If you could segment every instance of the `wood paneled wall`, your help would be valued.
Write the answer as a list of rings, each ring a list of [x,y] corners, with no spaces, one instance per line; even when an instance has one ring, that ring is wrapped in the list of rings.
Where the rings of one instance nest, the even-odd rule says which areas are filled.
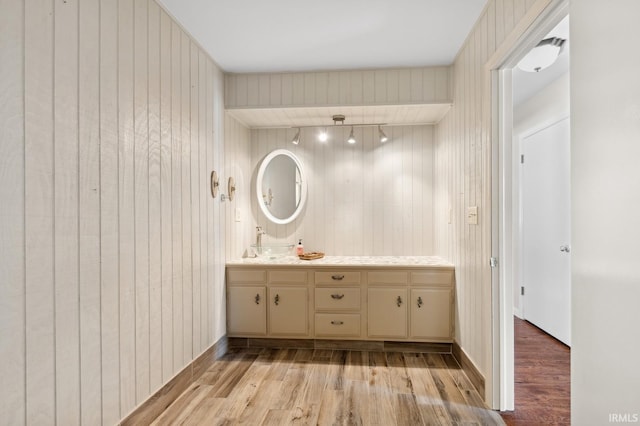
[[[251,202],[255,197],[252,191],[252,178],[255,179],[256,168],[252,168],[251,153],[251,131],[226,112],[225,117],[225,165],[220,181],[220,192],[228,195],[228,177],[234,177],[236,189],[233,200],[222,203],[226,213],[226,237],[225,252],[228,259],[236,259],[243,256],[251,243],[255,242],[255,221],[252,217]],[[236,219],[236,211],[239,216],[239,220]]]
[[[208,192],[209,171],[223,166],[223,72],[153,0],[37,0],[26,2],[0,0],[0,78],[0,329],[1,425],[30,424],[114,424],[224,334],[224,212]]]
[[[225,104],[227,108],[260,108],[281,107],[371,105],[450,103],[453,96],[452,89],[452,67],[424,67],[416,68],[315,72],[247,74],[227,74],[225,78]]]
[[[495,52],[506,50],[518,39],[511,36],[528,11],[540,7],[535,3],[549,3],[544,0],[490,0],[459,53],[454,64],[453,78],[453,107],[435,129],[435,250],[437,254],[453,261],[456,267],[456,340],[484,375],[490,371],[492,359],[491,320],[491,272],[488,264],[491,253],[491,162],[491,129],[490,74],[485,66]],[[466,224],[466,213],[469,206],[478,206],[479,225]]]
[[[343,128],[329,128],[329,142],[322,143],[317,140],[316,129],[302,129],[302,140],[298,146],[290,144],[296,129],[271,129],[251,130],[250,167],[243,183],[245,191],[250,190],[251,210],[243,217],[244,225],[230,231],[232,240],[241,232],[248,230],[251,235],[240,234],[241,245],[231,247],[230,257],[239,257],[255,239],[254,226],[261,225],[267,233],[262,241],[284,241],[294,243],[301,237],[306,251],[322,251],[330,255],[433,255],[433,126],[396,126],[383,128],[390,140],[383,144],[379,143],[377,128],[355,128],[356,145],[346,143],[351,127]],[[270,152],[280,148],[288,149],[299,157],[307,173],[308,197],[304,213],[289,225],[277,225],[268,221],[259,209],[254,195],[256,172],[262,159]],[[246,217],[253,222],[248,226]]]

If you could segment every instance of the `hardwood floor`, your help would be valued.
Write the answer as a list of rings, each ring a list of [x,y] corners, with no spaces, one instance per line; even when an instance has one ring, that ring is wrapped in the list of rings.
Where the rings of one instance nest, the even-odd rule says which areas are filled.
[[[219,425],[236,424],[259,425],[316,424],[325,425],[345,424],[354,425],[504,425],[499,413],[487,408],[451,354],[435,354],[305,349],[240,348],[232,350],[209,368],[205,373],[154,421],[153,425]]]
[[[531,324],[518,318],[514,318],[515,350],[515,411],[500,413],[507,425],[570,425],[570,348]]]

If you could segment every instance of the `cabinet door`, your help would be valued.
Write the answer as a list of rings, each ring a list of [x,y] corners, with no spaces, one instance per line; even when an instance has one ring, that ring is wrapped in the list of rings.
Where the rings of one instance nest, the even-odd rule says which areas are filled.
[[[445,289],[439,288],[429,289],[411,289],[411,309],[410,311],[411,337],[423,339],[451,340],[451,289]]]
[[[407,288],[368,288],[368,337],[403,338],[407,337]]]
[[[306,287],[283,287],[274,286],[269,288],[269,335],[278,336],[308,336],[308,291]]]
[[[266,304],[265,295],[266,291],[264,286],[228,286],[228,303],[227,307],[228,329],[229,336],[258,335],[266,335]]]

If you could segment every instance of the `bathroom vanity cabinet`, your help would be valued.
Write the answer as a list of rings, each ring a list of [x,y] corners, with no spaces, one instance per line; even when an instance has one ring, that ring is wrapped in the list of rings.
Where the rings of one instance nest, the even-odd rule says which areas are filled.
[[[246,259],[227,264],[227,331],[229,337],[249,337],[402,341],[429,342],[453,342],[454,267],[438,257],[362,257],[354,258],[332,257],[309,262],[291,258],[275,261],[265,261]]]

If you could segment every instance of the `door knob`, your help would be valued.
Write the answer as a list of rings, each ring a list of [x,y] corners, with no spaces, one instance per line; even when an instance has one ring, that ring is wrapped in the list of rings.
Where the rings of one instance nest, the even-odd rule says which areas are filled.
[[[570,251],[570,246],[568,245],[564,245],[560,246],[560,251],[563,252],[569,253]]]

